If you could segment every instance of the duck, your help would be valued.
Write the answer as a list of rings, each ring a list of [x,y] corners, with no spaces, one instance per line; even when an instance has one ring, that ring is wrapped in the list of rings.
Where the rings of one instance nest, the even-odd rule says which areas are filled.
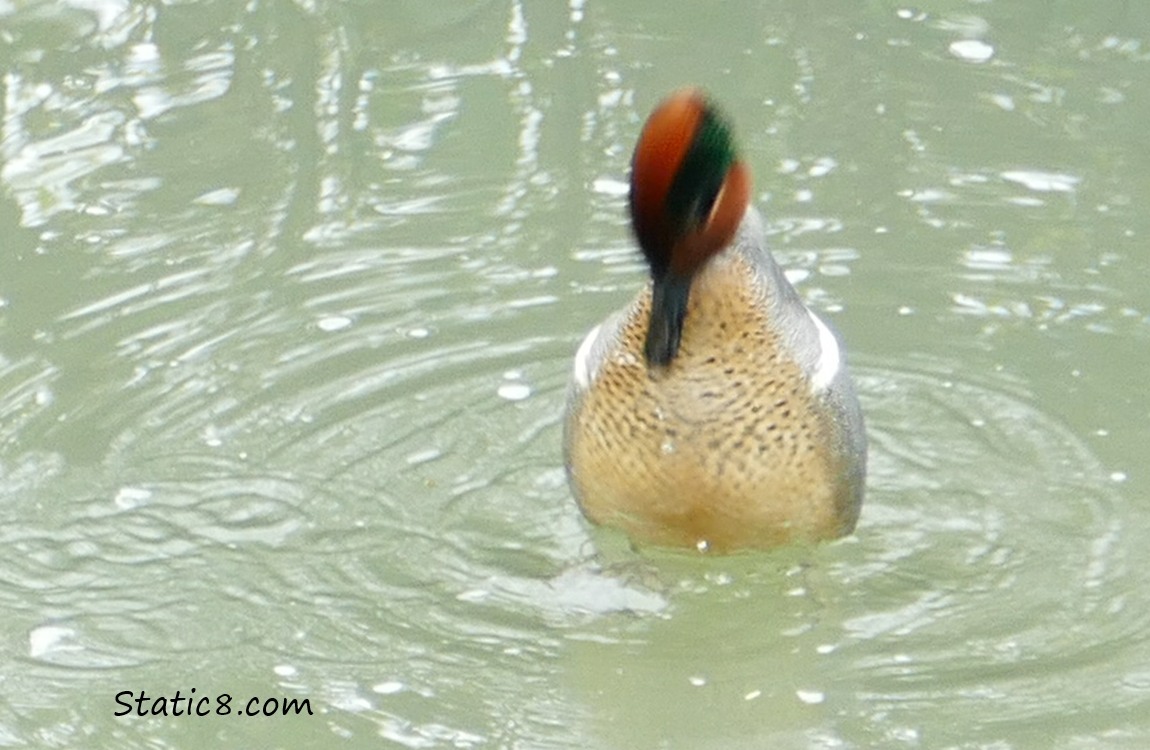
[[[588,333],[575,353],[563,424],[564,463],[569,486],[580,510],[592,524],[621,530],[635,546],[676,547],[722,553],[836,539],[854,532],[864,496],[867,446],[864,420],[839,335],[802,300],[767,247],[763,218],[751,202],[751,173],[736,151],[732,125],[704,90],[692,87],[673,92],[657,105],[643,126],[632,157],[628,203],[633,236],[649,268],[650,280],[626,307],[611,314]]]

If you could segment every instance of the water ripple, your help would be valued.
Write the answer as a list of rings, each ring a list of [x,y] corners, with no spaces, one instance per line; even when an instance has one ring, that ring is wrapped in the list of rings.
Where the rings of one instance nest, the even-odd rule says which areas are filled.
[[[1128,578],[1131,550],[1121,531],[1128,511],[1114,491],[1106,473],[1075,434],[1010,393],[930,373],[864,373],[860,383],[872,421],[871,499],[860,525],[859,544],[845,546],[843,559],[834,561],[833,572],[845,585],[840,594],[864,613],[845,618],[840,653],[858,652],[854,673],[841,675],[837,682],[850,691],[861,678],[867,691],[855,697],[876,724],[885,724],[911,706],[928,704],[954,713],[955,720],[997,695],[1002,701],[999,722],[1048,715],[1054,705],[1066,710],[1112,710],[1141,701],[1137,693],[1114,694],[1108,673],[1114,651],[1137,649],[1135,635],[1150,619],[1144,608],[1130,608]]]

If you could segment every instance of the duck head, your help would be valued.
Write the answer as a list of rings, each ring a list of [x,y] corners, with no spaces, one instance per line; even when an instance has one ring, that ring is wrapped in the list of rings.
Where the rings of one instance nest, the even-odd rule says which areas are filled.
[[[653,278],[652,304],[644,352],[649,367],[667,367],[678,353],[692,280],[709,259],[731,243],[749,202],[750,179],[748,170],[737,158],[729,125],[703,92],[697,89],[684,89],[665,98],[651,114],[644,127],[633,156],[629,198],[632,226]]]

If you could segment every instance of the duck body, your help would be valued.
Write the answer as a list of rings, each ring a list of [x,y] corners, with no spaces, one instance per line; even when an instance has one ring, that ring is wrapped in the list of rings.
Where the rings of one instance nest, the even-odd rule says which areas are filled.
[[[564,430],[565,462],[570,486],[583,513],[594,523],[622,529],[634,542],[723,552],[834,538],[852,532],[860,511],[865,477],[866,439],[862,415],[836,334],[805,305],[767,249],[762,219],[749,202],[749,186],[737,162],[722,163],[718,189],[702,197],[698,227],[675,221],[679,229],[649,231],[661,222],[648,211],[646,239],[635,214],[642,209],[634,181],[643,179],[641,138],[632,178],[632,218],[645,254],[669,253],[651,263],[653,279],[630,304],[593,329],[576,352]],[[689,90],[669,98],[651,119],[677,105],[688,112],[712,106],[699,91]],[[703,237],[711,247],[686,249],[698,262],[675,264],[684,238]],[[725,212],[729,226],[714,234],[712,224]],[[683,178],[672,169],[672,184]]]

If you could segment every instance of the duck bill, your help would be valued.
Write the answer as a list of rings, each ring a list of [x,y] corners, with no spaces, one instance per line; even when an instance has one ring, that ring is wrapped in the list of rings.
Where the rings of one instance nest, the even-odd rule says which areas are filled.
[[[692,276],[669,271],[654,278],[650,314],[644,350],[648,366],[652,368],[667,368],[678,353],[689,299]]]

